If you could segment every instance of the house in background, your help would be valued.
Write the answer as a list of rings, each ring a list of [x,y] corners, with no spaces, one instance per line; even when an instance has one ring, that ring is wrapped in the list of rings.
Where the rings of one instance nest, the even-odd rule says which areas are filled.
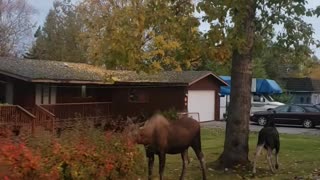
[[[307,78],[285,78],[284,80],[283,78],[284,85],[287,92],[292,95],[291,103],[302,104],[319,104],[320,102],[320,81],[319,79]]]
[[[174,108],[179,112],[198,113],[200,121],[204,121],[219,120],[219,98],[220,86],[226,86],[227,84],[217,76],[210,72],[206,71],[188,71],[178,72],[168,71],[150,75],[143,73],[138,74],[132,71],[115,71],[107,70],[86,64],[76,63],[69,63],[53,61],[35,60],[0,58],[0,97],[1,102],[19,106],[15,112],[22,108],[34,116],[40,122],[42,118],[60,120],[77,117],[84,117],[88,118],[95,117],[106,117],[112,115],[133,116],[145,112],[149,113]],[[4,107],[0,107],[1,119],[10,118],[8,112],[4,112]]]

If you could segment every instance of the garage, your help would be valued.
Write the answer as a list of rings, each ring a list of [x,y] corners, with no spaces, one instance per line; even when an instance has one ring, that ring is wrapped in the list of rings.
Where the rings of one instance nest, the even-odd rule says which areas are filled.
[[[199,116],[200,122],[210,121],[215,120],[215,96],[216,92],[213,90],[189,90],[188,93],[188,112],[195,112],[199,113]]]

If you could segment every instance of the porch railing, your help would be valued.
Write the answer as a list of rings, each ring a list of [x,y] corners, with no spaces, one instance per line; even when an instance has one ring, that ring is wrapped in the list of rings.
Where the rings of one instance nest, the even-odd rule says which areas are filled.
[[[54,125],[56,120],[56,116],[52,113],[50,112],[46,109],[40,106],[36,105],[34,109],[34,113],[36,118],[35,121],[35,125],[38,126],[40,125],[41,126],[49,130],[53,131],[54,129]]]
[[[27,126],[31,126],[31,130],[33,134],[35,127],[35,116],[20,106],[14,105],[3,105],[1,106],[0,107],[0,125],[9,126],[20,126],[18,127]]]
[[[55,115],[55,119],[56,117],[59,121],[62,120],[70,119],[91,118],[96,118],[107,117],[111,115],[111,102],[95,102],[91,103],[65,103],[49,105],[41,105],[41,108],[42,107],[50,112]]]
[[[200,121],[200,114],[197,112],[179,112],[178,115],[180,117],[186,116],[194,119],[198,121],[199,123]]]

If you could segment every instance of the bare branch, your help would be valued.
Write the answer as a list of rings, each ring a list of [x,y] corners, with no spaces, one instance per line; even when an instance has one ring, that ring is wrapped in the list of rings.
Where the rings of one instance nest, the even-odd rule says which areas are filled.
[[[7,56],[14,53],[17,49],[16,48],[19,44],[22,38],[29,34],[34,26],[30,21],[31,17],[35,12],[33,8],[24,0],[0,0],[0,52],[0,56]]]

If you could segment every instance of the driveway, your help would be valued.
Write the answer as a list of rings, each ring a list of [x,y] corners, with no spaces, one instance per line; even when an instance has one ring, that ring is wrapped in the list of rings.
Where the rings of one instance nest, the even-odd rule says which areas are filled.
[[[295,134],[314,135],[319,135],[320,137],[320,128],[318,127],[314,129],[308,129],[300,127],[294,126],[289,126],[277,125],[277,131],[278,129],[279,133],[288,134]],[[226,121],[210,121],[212,122],[207,122],[201,123],[202,128],[203,127],[214,128],[220,128],[225,129],[226,123]],[[253,123],[251,123],[249,129],[250,127],[250,131],[257,132],[263,127],[261,126],[259,126]]]

